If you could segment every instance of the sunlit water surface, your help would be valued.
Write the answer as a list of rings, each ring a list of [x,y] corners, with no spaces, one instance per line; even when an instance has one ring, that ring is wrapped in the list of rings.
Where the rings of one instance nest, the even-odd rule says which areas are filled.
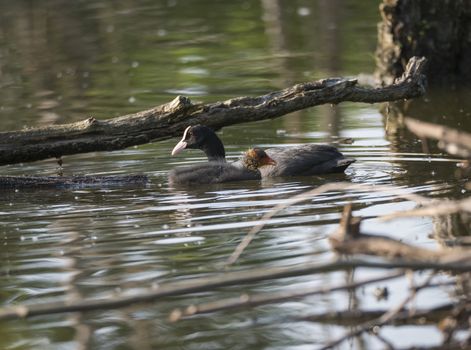
[[[254,144],[263,147],[353,139],[353,144],[338,144],[343,153],[358,160],[342,175],[275,179],[178,189],[168,188],[167,171],[178,165],[206,161],[201,151],[188,151],[173,159],[169,154],[177,139],[106,153],[93,153],[64,157],[64,174],[147,174],[152,180],[147,187],[68,190],[4,191],[0,198],[2,276],[0,286],[2,306],[111,296],[142,291],[157,284],[220,273],[222,265],[249,229],[274,206],[295,195],[327,183],[338,181],[376,185],[393,185],[412,193],[433,197],[460,197],[465,191],[454,175],[458,161],[432,147],[432,154],[424,154],[421,143],[413,135],[393,130],[390,120],[379,113],[378,106],[348,103],[337,106],[321,106],[278,119],[228,127],[219,133],[232,160]],[[91,115],[100,119],[145,109],[183,94],[202,101],[214,101],[241,95],[257,95],[297,82],[333,75],[351,75],[372,71],[377,2],[288,2],[246,1],[230,4],[191,1],[186,5],[171,1],[141,1],[139,5],[119,8],[104,2],[46,2],[29,6],[22,2],[0,2],[0,46],[1,70],[0,125],[3,130],[79,120]],[[48,316],[2,323],[0,343],[4,349],[74,349],[84,347],[106,349],[309,349],[341,335],[347,328],[305,321],[304,316],[348,308],[354,298],[357,308],[384,309],[397,303],[408,291],[403,279],[387,283],[392,292],[388,301],[375,301],[372,284],[355,294],[339,293],[311,297],[235,312],[218,312],[169,323],[168,314],[176,307],[252,292],[293,290],[307,286],[327,286],[345,282],[351,277],[344,272],[267,281],[211,291],[123,309]],[[411,208],[416,204],[380,192],[355,190],[325,193],[293,206],[271,219],[241,257],[233,270],[302,264],[309,261],[325,262],[334,257],[326,238],[336,229],[343,206],[351,202],[357,215],[373,216]],[[382,234],[433,249],[438,245],[430,235],[435,224],[428,217],[384,222],[369,218],[363,226],[366,232]],[[385,327],[382,335],[398,346],[437,344],[441,338],[436,328]],[[57,170],[55,159],[28,164],[4,166],[1,174],[55,174]],[[438,305],[449,297],[449,290],[442,288],[423,292],[417,307]],[[366,336],[362,342],[344,343],[344,348],[372,348],[381,344],[376,338]],[[367,277],[382,272],[359,269],[354,276]],[[276,19],[283,24],[282,31],[276,32]],[[427,109],[433,98],[421,102]],[[49,27],[33,18],[48,21]],[[11,26],[23,29],[14,34]],[[58,19],[57,8],[65,10]]]

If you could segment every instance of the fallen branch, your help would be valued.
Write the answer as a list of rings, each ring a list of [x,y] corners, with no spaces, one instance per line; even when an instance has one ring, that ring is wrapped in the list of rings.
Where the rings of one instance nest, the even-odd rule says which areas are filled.
[[[0,320],[14,319],[69,312],[80,312],[120,308],[140,303],[148,303],[166,297],[213,290],[218,287],[229,286],[237,286],[243,284],[281,278],[343,270],[349,270],[354,268],[393,269],[430,270],[434,271],[439,270],[457,272],[471,272],[471,261],[447,262],[429,262],[398,260],[386,262],[350,259],[348,260],[338,260],[322,264],[316,263],[306,263],[289,267],[278,267],[254,269],[247,271],[228,272],[213,277],[195,278],[190,280],[166,284],[142,293],[124,296],[112,296],[105,298],[79,300],[31,305],[18,305],[13,307],[0,309]]]
[[[335,104],[346,101],[372,103],[414,98],[423,95],[425,78],[422,73],[426,59],[414,57],[409,62],[403,77],[390,86],[375,88],[358,86],[356,79],[333,78],[295,85],[289,88],[257,97],[244,97],[208,104],[195,104],[187,98],[179,96],[169,103],[141,112],[107,120],[98,120],[92,117],[75,123],[0,133],[0,165],[39,160],[66,155],[96,151],[107,151],[123,149],[127,147],[179,136],[188,125],[199,123],[207,125],[215,129],[234,124],[278,117],[299,110],[323,104]]]

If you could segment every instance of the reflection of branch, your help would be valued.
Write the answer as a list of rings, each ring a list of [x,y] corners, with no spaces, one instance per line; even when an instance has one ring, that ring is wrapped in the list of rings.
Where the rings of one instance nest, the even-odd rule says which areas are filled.
[[[391,274],[352,283],[343,284],[338,286],[326,288],[324,287],[310,287],[288,291],[273,293],[264,293],[252,295],[244,294],[237,298],[223,299],[208,303],[197,305],[192,305],[182,310],[176,309],[172,312],[170,317],[171,321],[177,321],[186,316],[191,316],[197,314],[214,312],[223,310],[227,310],[245,307],[252,307],[272,303],[281,302],[310,295],[326,294],[333,292],[358,288],[365,285],[384,281],[396,278],[404,275],[404,271],[398,271]]]
[[[253,269],[249,271],[241,271],[226,273],[212,277],[196,278],[186,281],[177,282],[159,286],[157,289],[133,295],[94,299],[27,305],[20,305],[9,308],[0,309],[0,320],[24,318],[34,316],[70,312],[100,310],[119,308],[139,303],[146,303],[158,300],[164,297],[181,295],[204,291],[209,291],[222,286],[237,286],[248,283],[281,278],[299,276],[310,274],[352,269],[361,267],[365,268],[384,269],[405,268],[413,270],[438,270],[458,272],[471,271],[471,261],[449,262],[437,262],[407,261],[403,259],[386,262],[350,259],[348,260],[338,260],[322,264],[316,263],[306,263],[289,267],[277,267]]]
[[[93,117],[75,123],[0,133],[0,165],[21,162],[38,160],[65,155],[88,152],[116,150],[157,140],[161,140],[180,135],[188,125],[200,123],[217,129],[229,125],[278,117],[299,110],[323,104],[334,104],[346,101],[372,103],[413,98],[424,94],[424,78],[422,74],[426,58],[413,57],[409,62],[407,71],[404,76],[392,85],[376,88],[358,86],[355,79],[332,78],[300,84],[264,95],[256,97],[240,97],[225,101],[208,104],[195,104],[187,98],[179,96],[169,103],[141,112],[107,120],[97,120]]]
[[[323,185],[314,189],[287,199],[284,203],[276,205],[274,208],[262,216],[260,223],[253,227],[242,240],[228,259],[227,264],[233,264],[239,257],[255,236],[273,216],[292,205],[308,200],[317,195],[331,191],[354,190],[359,190],[389,193],[399,198],[407,199],[422,204],[428,203],[432,200],[416,194],[406,193],[400,189],[391,186],[379,185],[372,185],[354,184],[346,182],[336,182]]]

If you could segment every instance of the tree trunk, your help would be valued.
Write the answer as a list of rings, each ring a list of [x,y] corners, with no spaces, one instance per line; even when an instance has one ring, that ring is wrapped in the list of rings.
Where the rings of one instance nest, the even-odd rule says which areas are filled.
[[[425,72],[429,81],[433,84],[454,81],[470,82],[471,76],[471,0],[384,0],[379,9],[383,20],[378,25],[377,72],[378,78],[384,83],[389,84],[403,73],[407,62],[412,56],[423,56],[427,58],[428,62]]]

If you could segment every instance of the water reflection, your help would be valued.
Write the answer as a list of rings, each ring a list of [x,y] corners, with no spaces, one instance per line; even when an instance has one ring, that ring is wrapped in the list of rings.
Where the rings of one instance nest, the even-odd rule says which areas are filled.
[[[30,300],[36,302],[55,300],[66,298],[107,296],[122,292],[128,293],[159,283],[218,272],[244,233],[257,222],[263,214],[289,197],[328,182],[343,181],[378,184],[395,184],[425,195],[448,196],[453,184],[449,166],[455,162],[441,155],[431,157],[420,152],[401,153],[391,150],[381,126],[381,117],[370,110],[366,119],[363,108],[351,106],[341,106],[347,128],[342,131],[345,136],[352,136],[358,141],[351,145],[342,145],[342,152],[358,159],[345,175],[318,177],[273,179],[202,187],[180,191],[169,190],[165,177],[165,171],[183,162],[204,161],[204,155],[197,151],[191,151],[180,158],[167,158],[175,139],[140,149],[100,155],[98,164],[84,155],[65,158],[66,170],[73,171],[83,163],[86,171],[113,172],[118,164],[123,163],[121,171],[129,173],[144,172],[152,173],[153,186],[142,189],[121,189],[39,192],[9,192],[3,198],[1,216],[4,223],[4,240],[9,243],[2,247],[4,277],[1,288],[9,293],[3,300],[4,304]],[[98,346],[113,337],[113,344],[194,348],[238,343],[242,334],[254,334],[242,343],[246,346],[265,344],[270,347],[298,344],[314,344],[340,333],[340,329],[320,327],[314,323],[286,320],[299,315],[300,310],[312,314],[338,308],[345,301],[342,295],[322,299],[312,298],[293,303],[257,308],[252,312],[199,316],[174,326],[164,322],[171,308],[192,302],[177,298],[145,308],[133,307],[128,310],[97,312],[85,316],[41,317],[28,322],[23,335],[27,340],[25,347],[41,344],[44,339],[60,344],[60,340],[43,334],[44,323],[57,334],[71,334],[70,341],[84,331],[86,343]],[[354,191],[326,194],[296,205],[270,220],[265,229],[246,251],[240,263],[240,267],[281,266],[315,260],[322,261],[330,257],[326,237],[337,224],[343,203],[352,202],[361,215],[371,215],[412,207],[412,203],[391,201],[391,196]],[[229,148],[229,157],[233,158],[252,144],[274,145],[293,140],[291,134],[276,133],[268,121],[251,124],[248,138],[240,140],[240,126],[228,127],[221,136]],[[338,274],[272,282],[244,286],[244,291],[282,290],[310,283],[328,285],[344,278]],[[427,219],[417,219],[412,226],[408,223],[395,223],[396,238],[416,243],[431,244],[426,234],[431,231],[432,223]],[[195,296],[194,301],[238,295],[238,288],[229,289]],[[325,135],[311,130],[296,133],[295,138],[304,142],[321,141]],[[390,226],[372,220],[366,222],[366,230],[390,233]],[[10,167],[8,171],[37,171],[43,164],[37,163],[21,167]],[[437,171],[432,181],[423,181],[424,171]],[[314,110],[308,115],[312,118],[321,118]],[[134,156],[141,157],[140,161],[127,161]],[[163,155],[154,158],[155,151]]]
[[[33,124],[61,123],[91,116],[105,118],[140,110],[171,100],[175,93],[195,94],[206,100],[210,94],[212,100],[241,95],[251,95],[283,87],[299,81],[343,73],[341,65],[331,65],[334,57],[350,57],[345,48],[332,47],[333,43],[344,42],[341,38],[351,34],[337,23],[342,19],[325,14],[337,14],[336,5],[325,2],[304,6],[284,1],[268,2],[246,1],[242,3],[228,4],[194,0],[190,2],[144,1],[114,7],[106,2],[79,2],[70,7],[67,1],[29,2],[0,2],[0,69],[2,73],[0,83],[5,91],[0,98],[0,126],[3,130],[19,128]],[[379,15],[367,3],[350,7],[351,14],[366,13],[373,21]],[[375,33],[360,36],[356,44],[366,49],[374,41]],[[326,65],[314,66],[313,60],[323,60],[326,56]],[[349,63],[348,74],[361,72]],[[363,57],[368,60],[368,53],[363,49]],[[13,114],[18,116],[14,119],[7,117]]]
[[[206,161],[201,151],[190,151],[177,158],[169,158],[175,139],[110,153],[94,153],[64,157],[64,174],[113,174],[146,173],[153,179],[148,188],[2,192],[0,199],[2,277],[0,285],[2,305],[118,295],[177,280],[216,273],[249,228],[258,223],[262,215],[287,198],[329,182],[342,181],[372,184],[391,184],[419,194],[441,197],[459,196],[461,181],[453,176],[457,161],[432,147],[430,155],[423,152],[421,143],[403,128],[393,114],[383,118],[375,106],[345,103],[338,106],[322,106],[277,119],[224,128],[221,133],[230,160],[255,144],[262,147],[353,138],[355,143],[338,145],[343,153],[358,160],[344,175],[272,179],[193,188],[178,191],[168,188],[166,172],[177,165]],[[243,95],[257,95],[292,83],[334,75],[351,75],[372,70],[376,34],[377,2],[325,1],[312,2],[270,1],[217,2],[215,1],[139,1],[130,3],[47,1],[0,1],[0,129],[6,130],[51,123],[61,123],[88,117],[106,118],[145,109],[173,99],[175,93],[184,93],[197,100],[212,101]],[[328,286],[351,278],[350,274],[334,273],[264,282],[192,295],[188,298],[170,298],[161,303],[116,310],[34,318],[30,320],[5,323],[0,336],[2,347],[19,349],[38,348],[229,348],[238,344],[242,348],[309,348],[341,333],[345,328],[301,320],[300,316],[352,307],[392,306],[404,294],[402,281],[391,283],[391,299],[377,304],[370,293],[348,295],[337,293],[232,313],[203,314],[174,325],[167,322],[168,313],[175,307],[222,297],[238,296],[240,292],[281,291],[308,285]],[[357,213],[368,216],[413,207],[414,203],[394,200],[389,194],[354,191],[324,194],[291,207],[273,218],[244,253],[237,268],[285,266],[329,259],[332,255],[325,237],[336,227],[343,204],[352,202]],[[446,115],[445,123],[466,126],[466,92],[450,94],[434,93],[416,104],[407,104],[408,116]],[[366,231],[392,234],[396,238],[422,245],[436,244],[428,235],[435,223],[424,217],[391,225],[372,219],[365,222]],[[2,167],[3,174],[55,174],[57,166],[55,160]],[[368,348],[378,344],[368,337],[351,347]],[[448,298],[443,290],[429,296],[430,304]],[[439,333],[434,329],[425,329],[426,339],[435,339]],[[393,337],[406,340],[401,329],[390,329]]]

